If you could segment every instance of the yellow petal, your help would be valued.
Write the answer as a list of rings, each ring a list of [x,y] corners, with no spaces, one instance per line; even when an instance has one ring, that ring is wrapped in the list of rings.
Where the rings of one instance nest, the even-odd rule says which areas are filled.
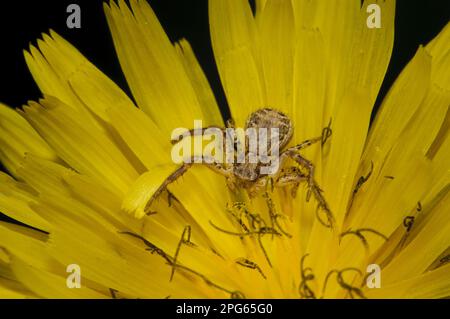
[[[122,209],[128,213],[133,214],[136,218],[140,218],[144,217],[146,213],[144,210],[150,199],[171,173],[175,172],[176,166],[174,165],[165,165],[167,166],[156,167],[141,175],[134,183],[125,197],[122,204]]]
[[[169,136],[172,129],[176,127],[192,127],[194,119],[200,119],[204,118],[203,112],[185,69],[175,49],[164,32],[157,18],[147,2],[134,0],[130,1],[133,13],[124,2],[120,0],[118,6],[112,1],[108,7],[105,3],[104,9],[123,71],[135,99],[139,107],[150,116],[152,120],[156,123],[165,136]]]
[[[40,50],[34,46],[30,46],[30,52],[24,51],[25,60],[34,80],[42,92],[45,94],[56,96],[62,101],[71,107],[76,108],[80,108],[80,103],[74,94],[70,89],[67,82],[61,79],[62,74],[65,74],[65,72],[61,74],[56,73],[56,70],[52,68],[47,59],[50,59],[50,61],[63,59],[63,57],[56,54],[48,55],[46,59]],[[40,41],[41,46],[46,45],[46,42]],[[49,42],[52,44],[55,42],[51,41]]]
[[[319,136],[322,132],[324,119],[323,114],[325,102],[325,79],[324,54],[323,41],[320,32],[316,29],[300,29],[297,34],[298,42],[296,48],[296,53],[294,67],[294,79],[293,83],[294,91],[294,97],[292,111],[291,111],[294,124],[294,134],[293,143],[299,143],[308,139]],[[314,201],[306,202],[306,192],[299,192],[295,200],[295,205],[293,211],[299,212],[299,218],[298,222],[301,227],[299,234],[302,238],[301,242],[305,250],[315,217],[316,204]],[[322,149],[318,144],[304,150],[302,154],[315,164],[315,176],[318,183],[322,186]]]
[[[450,55],[450,49],[448,44],[450,41],[450,23],[448,23],[441,32],[426,46],[427,49],[433,58],[432,78],[435,83],[440,87],[445,89],[450,90],[450,78],[449,74],[450,64],[449,53]]]
[[[424,199],[424,202],[428,202],[432,200],[439,192],[443,190],[450,185],[450,165],[448,159],[450,156],[450,134],[446,133],[447,136],[432,160],[432,171],[434,183],[433,187],[430,189]]]
[[[227,203],[231,202],[230,195],[225,182],[225,178],[205,167],[198,166],[192,168],[176,183],[169,185],[169,189],[190,213],[190,214],[210,237],[214,246],[222,256],[232,258],[237,255],[244,255],[242,245],[238,237],[226,234],[215,229],[210,223],[211,222],[223,229],[232,230],[234,226],[229,216],[226,211]]]
[[[156,125],[144,112],[137,108],[131,109],[113,106],[107,109],[109,120],[126,144],[147,169],[158,165],[167,164],[170,160],[170,136],[165,136]]]
[[[50,197],[36,209],[54,225],[55,229],[52,233],[48,253],[63,265],[77,264],[81,267],[83,279],[106,288],[112,288],[119,291],[129,298],[138,296],[146,298],[152,297],[162,298],[165,291],[171,291],[170,286],[174,285],[179,288],[181,296],[193,288],[185,283],[186,277],[176,277],[180,282],[179,287],[176,282],[170,283],[168,279],[171,269],[161,256],[146,251],[147,246],[140,240],[123,233],[126,229],[115,228],[104,220],[99,219],[99,215],[85,206],[66,200],[58,202]],[[198,294],[195,286],[194,295]],[[96,219],[91,218],[97,215]]]
[[[298,41],[296,52],[294,68],[294,79],[293,83],[294,91],[294,99],[292,113],[295,125],[294,135],[297,142],[303,141],[309,138],[321,135],[323,127],[323,123],[330,119],[323,119],[323,110],[325,102],[325,94],[326,76],[324,62],[324,46],[321,34],[318,30],[302,29],[297,35]]]
[[[33,266],[33,267],[49,271],[54,271],[59,267],[58,263],[50,257],[46,251],[46,241],[48,237],[46,234],[21,226],[0,222],[0,232],[2,240],[2,245],[10,256],[12,255],[21,259],[28,264]]]
[[[444,122],[449,109],[450,101],[450,90],[445,90],[439,87],[435,84],[431,84],[427,93],[418,109],[400,137],[398,138],[406,143],[410,148],[414,148],[422,152],[424,155],[428,153],[430,147],[437,136]]]
[[[290,1],[286,1],[268,0],[260,17],[259,34],[262,65],[266,91],[267,105],[273,108],[278,109],[286,113],[290,113],[292,105],[293,93],[293,74],[295,39],[295,27],[293,10]]]
[[[0,298],[5,299],[19,299],[32,298],[36,298],[37,296],[26,288],[23,284],[16,280],[4,278],[0,278]]]
[[[350,63],[350,70],[347,74],[350,88],[352,85],[369,88],[371,101],[374,102],[377,96],[389,64],[394,43],[394,30],[395,8],[396,4],[395,0],[377,1],[376,4],[380,7],[381,17],[381,28],[374,28],[372,29],[367,27],[367,19],[370,14],[367,11],[367,7],[375,2],[365,0],[360,8],[356,22],[358,30],[352,38],[354,42],[349,53],[352,56],[347,58]],[[345,58],[346,53],[343,52]]]
[[[63,103],[55,98],[47,97],[39,102],[43,105],[32,103],[24,109],[26,117],[35,128],[55,150],[61,158],[73,168],[79,172],[95,178],[100,183],[120,193],[125,193],[132,182],[137,177],[137,173],[130,163],[106,134],[95,126],[88,123],[84,122],[82,117]]]
[[[255,15],[256,16],[258,17],[263,12],[265,4],[266,4],[267,0],[256,0],[255,3],[256,10]]]
[[[323,0],[314,2],[306,1],[293,1],[297,31],[303,27],[318,28],[322,34],[325,46],[325,62],[328,72],[328,80],[327,91],[328,95],[325,113],[326,118],[332,116],[343,96],[348,90],[356,87],[368,89],[372,103],[374,102],[388,65],[393,44],[393,25],[395,9],[395,1],[385,1],[377,3],[383,13],[382,28],[368,29],[366,22],[368,15],[366,8],[370,1],[365,1],[362,6],[360,1],[354,0],[337,3]]]
[[[334,213],[338,227],[342,225],[350,198],[354,180],[358,167],[358,162],[362,153],[370,119],[371,105],[368,91],[361,91],[344,98],[337,110],[336,116],[333,120],[332,133],[330,140],[330,152],[327,158],[326,168],[324,170],[323,184],[324,194],[328,201],[332,212]]]
[[[374,175],[377,176],[379,169],[384,158],[420,105],[429,87],[431,71],[431,58],[423,48],[419,48],[414,58],[406,67],[395,82],[382,104],[380,109],[372,126],[362,161],[361,172],[367,172],[370,167],[372,161],[374,165]],[[366,185],[368,188],[372,181],[370,179]]]
[[[205,121],[214,125],[223,126],[223,121],[213,93],[206,77],[188,41],[183,39],[177,43],[175,47],[180,58],[183,63],[186,73],[188,76],[194,89],[203,112]]]
[[[19,113],[3,104],[0,103],[0,160],[5,166],[11,174],[15,175],[17,168],[25,154],[26,153],[34,154],[39,157],[55,161],[57,160],[57,156],[44,140],[40,137],[32,127]]]
[[[367,298],[395,298],[432,299],[447,298],[450,294],[450,265],[442,266],[436,270],[428,272],[410,279],[384,286],[382,283],[381,289],[367,289],[366,294]]]
[[[409,213],[416,210],[418,203],[424,196],[432,185],[431,162],[418,152],[402,152],[402,148],[399,146],[392,153],[396,154],[389,157],[382,169],[377,179],[374,175],[374,183],[369,193],[360,195],[354,202],[351,215],[355,219],[349,219],[346,227],[359,228],[372,228],[380,232],[386,236],[390,235]],[[362,205],[359,205],[359,198],[361,201]],[[412,176],[411,172],[415,172]]]
[[[24,283],[26,287],[41,297],[48,298],[79,299],[88,298],[95,299],[108,297],[106,296],[86,287],[82,283],[80,288],[69,289],[66,283],[67,277],[59,276],[53,273],[42,270],[38,270],[31,266],[16,258],[13,258],[11,265],[15,275],[20,281]]]
[[[450,240],[450,217],[448,213],[448,208],[450,204],[450,191],[446,196],[437,204],[429,214],[431,214],[426,223],[422,223],[416,230],[417,234],[405,248],[393,260],[383,271],[383,275],[385,283],[391,283],[419,275],[426,270],[443,251],[448,248]]]
[[[265,106],[265,99],[263,93],[263,80],[260,65],[257,61],[255,43],[256,31],[255,22],[248,1],[242,0],[211,0],[209,3],[209,14],[211,39],[216,62],[232,115],[238,127],[243,127],[245,120],[251,112]]]
[[[46,221],[30,208],[30,204],[36,202],[36,192],[27,185],[25,183],[17,182],[7,175],[3,173],[0,173],[0,211],[4,214],[16,220],[33,227],[47,232],[50,230],[50,226]]]

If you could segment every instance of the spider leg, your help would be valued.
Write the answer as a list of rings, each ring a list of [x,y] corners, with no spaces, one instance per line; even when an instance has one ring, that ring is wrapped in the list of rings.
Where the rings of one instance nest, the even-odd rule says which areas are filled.
[[[226,129],[227,128],[235,128],[235,124],[233,120],[229,119],[228,121],[227,119],[226,128],[216,125],[212,125],[205,127],[194,129],[190,129],[184,134],[180,136],[176,139],[171,140],[171,144],[175,144],[179,142],[183,139],[185,135],[194,136],[203,135],[209,129],[216,129],[221,131],[224,137],[225,137],[226,133]]]
[[[194,137],[192,136],[212,135],[210,134],[206,134],[206,130],[214,129],[219,130],[222,134],[223,143],[222,148],[224,151],[231,147],[236,151],[232,153],[234,154],[237,150],[239,142],[240,143],[237,137],[234,135],[229,136],[229,129],[235,130],[235,125],[234,120],[230,119],[226,121],[226,128],[214,125],[209,126],[201,128],[193,129],[189,129],[188,131],[174,139],[170,140],[173,145],[178,143],[185,137],[189,136]],[[228,141],[231,137],[231,145],[228,145],[230,142]]]
[[[262,176],[264,177],[259,178],[254,182],[248,186],[246,188],[248,194],[250,198],[252,198],[259,194],[262,189],[266,187],[268,180],[267,176]]]
[[[221,131],[224,137],[225,135],[225,128],[213,125],[211,126],[210,126],[194,129],[190,129],[185,133],[179,136],[178,137],[178,138],[171,140],[172,145],[173,144],[176,144],[182,140],[185,136],[200,136],[205,134],[206,130],[211,129],[216,129]]]
[[[199,157],[203,160],[199,164],[198,160],[199,156],[192,156],[189,163],[184,163],[165,179],[163,183],[159,186],[146,205],[145,210],[147,212],[154,201],[167,187],[167,186],[175,181],[185,173],[186,173],[191,166],[195,164],[205,165],[205,166],[222,175],[229,177],[232,173],[231,168],[226,166],[222,163],[218,163],[210,161],[211,163],[205,163],[205,157]]]
[[[331,125],[331,120],[330,118],[330,122],[327,127],[326,127],[322,130],[322,134],[321,136],[310,139],[308,139],[298,144],[287,149],[286,151],[298,151],[306,148],[320,141],[323,146],[327,140],[331,135],[332,134]]]
[[[229,128],[235,128],[235,123],[233,119],[231,118],[227,120],[226,123],[226,127]]]
[[[308,139],[302,142],[287,149],[286,150],[285,152],[298,151],[299,151],[308,147],[318,142],[321,142],[322,140],[322,136],[318,137],[317,137],[310,139]]]
[[[226,183],[231,192],[236,193],[238,191],[238,187],[234,178],[231,175],[226,178]]]
[[[309,180],[308,179],[308,177],[301,172],[297,167],[291,167],[286,170],[282,170],[282,171],[275,181],[275,186],[279,187],[283,187],[291,185],[293,185],[291,192],[292,197],[296,197],[297,190],[301,182]]]
[[[281,154],[282,156],[289,157],[293,159],[297,163],[308,171],[306,178],[309,187],[307,195],[307,201],[309,201],[311,194],[313,194],[318,203],[318,208],[322,208],[327,216],[328,223],[326,223],[318,216],[319,221],[325,226],[332,227],[334,223],[334,218],[332,213],[322,193],[323,191],[315,180],[314,175],[314,170],[315,168],[312,162],[307,159],[303,157],[299,154],[292,150],[287,150]]]

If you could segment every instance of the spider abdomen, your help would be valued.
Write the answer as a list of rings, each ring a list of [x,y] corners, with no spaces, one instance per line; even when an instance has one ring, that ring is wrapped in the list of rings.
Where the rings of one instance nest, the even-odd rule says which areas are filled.
[[[293,126],[291,121],[287,115],[277,110],[270,108],[262,108],[252,113],[247,119],[245,129],[252,128],[258,130],[264,128],[268,130],[268,134],[271,134],[271,129],[278,129],[279,148],[280,150],[285,146],[286,146],[292,137],[293,133]],[[270,135],[268,140],[270,141]]]

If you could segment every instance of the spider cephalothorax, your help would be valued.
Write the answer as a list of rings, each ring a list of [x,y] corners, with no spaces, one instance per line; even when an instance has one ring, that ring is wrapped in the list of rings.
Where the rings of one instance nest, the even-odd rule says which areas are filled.
[[[267,157],[276,156],[278,161],[280,152],[289,142],[292,137],[293,131],[292,123],[288,116],[281,112],[270,108],[263,108],[252,113],[248,118],[244,130],[248,132],[253,129],[258,134],[261,129],[265,129],[266,137],[265,144],[266,142]],[[235,162],[232,169],[237,184],[241,187],[245,187],[245,184],[250,184],[249,186],[259,178],[269,174],[260,169],[265,166],[266,163],[262,163],[261,160],[256,161],[252,161],[249,159],[252,151],[249,146],[249,136],[245,135],[245,160],[243,163]],[[276,128],[276,145],[274,145],[274,137],[273,135]],[[253,154],[256,158],[258,158],[258,154]]]
[[[209,159],[199,161],[192,158],[186,162],[166,179],[154,194],[147,205],[147,209],[167,186],[183,174],[194,164],[204,165],[226,177],[227,183],[231,190],[245,189],[252,197],[264,188],[270,179],[272,186],[279,187],[294,186],[293,195],[301,182],[306,182],[308,186],[307,200],[312,193],[318,203],[318,208],[322,208],[325,212],[328,220],[326,222],[318,218],[325,226],[331,227],[333,223],[333,218],[327,203],[314,177],[314,166],[312,162],[300,155],[299,151],[315,143],[320,142],[324,143],[331,133],[331,128],[325,128],[320,136],[306,140],[299,144],[286,148],[293,135],[293,127],[292,122],[287,115],[272,108],[262,108],[250,114],[246,122],[245,130],[253,130],[258,135],[259,131],[264,130],[268,135],[265,140],[268,158],[276,159],[277,163],[276,170],[269,173],[261,169],[266,164],[259,160],[249,160],[256,158],[249,147],[249,136],[245,136],[244,161],[220,162]],[[297,163],[299,167],[293,167],[283,168],[288,157]],[[227,133],[226,128],[211,126],[207,129],[216,128],[226,137]],[[271,135],[275,130],[278,143],[274,143]],[[228,121],[228,129],[233,128],[232,121]],[[195,130],[190,130],[190,134],[195,134]],[[205,129],[200,132],[205,132]]]

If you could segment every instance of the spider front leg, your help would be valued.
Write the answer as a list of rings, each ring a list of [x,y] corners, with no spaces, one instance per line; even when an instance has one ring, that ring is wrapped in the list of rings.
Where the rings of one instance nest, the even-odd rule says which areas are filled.
[[[318,142],[321,142],[322,147],[323,146],[331,135],[332,134],[331,125],[331,118],[330,121],[327,127],[323,128],[321,136],[310,139],[308,139],[298,144],[287,149],[286,152],[291,151],[299,151],[308,147]]]
[[[214,160],[199,156],[193,156],[188,163],[184,163],[170,175],[163,182],[158,188],[147,203],[144,210],[145,212],[149,211],[152,204],[159,195],[166,189],[168,185],[174,182],[191,168],[191,166],[195,164],[200,165],[204,165],[209,168],[227,177],[231,175],[232,171],[231,168],[226,167],[224,164],[220,163],[212,162]],[[201,162],[198,160],[201,159]]]
[[[308,147],[318,142],[321,142],[323,138],[321,135],[320,137],[312,138],[313,139],[308,139],[298,144],[287,149],[285,152],[294,151],[299,151]]]
[[[325,223],[318,215],[318,219],[324,226],[333,228],[334,222],[334,218],[332,213],[322,193],[323,191],[315,180],[314,176],[314,172],[315,168],[312,162],[303,157],[299,154],[292,150],[289,149],[281,154],[282,157],[288,157],[292,159],[302,167],[307,170],[307,175],[298,174],[298,180],[294,183],[298,183],[303,180],[307,180],[308,186],[307,201],[309,201],[311,194],[313,194],[318,203],[318,208],[322,208],[327,216],[328,222],[329,223]],[[294,176],[289,177],[293,180],[295,180]]]
[[[291,194],[295,199],[297,192],[300,183],[308,180],[308,177],[301,172],[299,168],[295,167],[290,167],[282,170],[279,175],[276,179],[274,183],[276,187],[283,187],[293,185],[293,187],[291,190]]]
[[[215,130],[220,131],[222,134],[224,138],[225,136],[225,131],[226,133],[225,128],[214,125],[205,127],[202,128],[190,129],[181,135],[176,138],[171,140],[171,144],[176,144],[181,141],[184,137],[189,136],[195,137],[196,136],[209,135],[205,133],[209,130],[210,131],[214,129]]]
[[[182,140],[185,136],[201,136],[206,134],[209,129],[209,131],[213,129],[214,129],[221,132],[224,139],[226,138],[226,128],[228,128],[230,128],[234,129],[235,127],[234,121],[232,119],[228,119],[225,128],[215,125],[211,125],[206,127],[193,129],[190,129],[183,134],[174,139],[170,140],[172,144],[176,144]]]

